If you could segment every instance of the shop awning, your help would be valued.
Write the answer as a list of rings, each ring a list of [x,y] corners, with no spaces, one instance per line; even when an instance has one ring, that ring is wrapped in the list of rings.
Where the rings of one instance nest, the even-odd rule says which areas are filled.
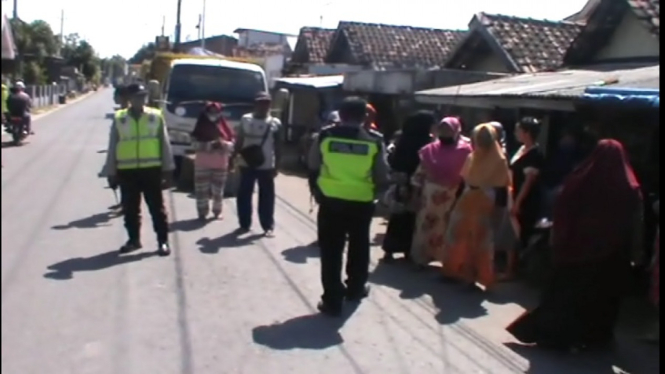
[[[523,74],[476,83],[428,90],[416,92],[415,97],[418,102],[429,104],[440,104],[491,108],[499,106],[504,107],[524,107],[543,108],[559,110],[574,110],[573,101],[580,99],[588,87],[598,86],[607,87],[628,87],[652,89],[659,89],[659,65],[646,66],[637,64],[610,64],[602,66],[590,66],[582,68],[529,74]]]
[[[320,89],[341,88],[344,80],[344,75],[335,75],[333,76],[325,76],[303,77],[288,77],[275,79],[275,88],[296,89]]]
[[[595,87],[588,87],[585,91],[581,100],[582,102],[592,103],[618,105],[639,106],[659,108],[659,90],[651,89],[625,88]]]

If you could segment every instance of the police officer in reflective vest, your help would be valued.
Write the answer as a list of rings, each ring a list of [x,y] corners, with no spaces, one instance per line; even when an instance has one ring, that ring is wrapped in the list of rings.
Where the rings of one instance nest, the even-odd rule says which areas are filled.
[[[170,254],[168,239],[168,224],[162,191],[162,186],[165,179],[169,181],[175,167],[170,144],[161,111],[146,106],[147,91],[140,83],[127,86],[127,92],[130,99],[130,108],[116,111],[111,129],[105,170],[111,183],[117,183],[120,187],[125,226],[129,237],[127,243],[120,248],[120,253],[128,253],[141,248],[140,234],[141,216],[140,211],[141,195],[145,201],[152,217],[153,227],[157,237],[159,255],[166,256]]]
[[[389,168],[382,136],[377,132],[363,127],[366,116],[366,101],[356,97],[344,99],[339,111],[341,121],[338,125],[324,127],[314,141],[308,155],[309,179],[310,188],[319,205],[317,221],[318,237],[321,259],[321,278],[324,292],[318,307],[319,311],[328,315],[336,316],[341,314],[343,301],[359,301],[369,293],[367,285],[370,256],[370,227],[374,210],[374,202],[379,192],[387,185]],[[348,248],[345,284],[341,278],[343,254],[348,236]]]

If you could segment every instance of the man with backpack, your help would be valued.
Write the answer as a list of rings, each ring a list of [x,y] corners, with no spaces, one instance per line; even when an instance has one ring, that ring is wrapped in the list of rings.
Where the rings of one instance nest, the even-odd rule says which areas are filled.
[[[255,98],[255,107],[253,112],[242,116],[237,132],[236,151],[239,157],[237,162],[240,181],[236,201],[240,230],[245,232],[250,230],[252,221],[252,197],[255,184],[258,184],[258,213],[260,225],[267,237],[273,237],[274,231],[275,185],[274,180],[278,173],[277,168],[280,163],[281,153],[280,135],[281,121],[270,115],[271,101],[270,94],[261,91]]]

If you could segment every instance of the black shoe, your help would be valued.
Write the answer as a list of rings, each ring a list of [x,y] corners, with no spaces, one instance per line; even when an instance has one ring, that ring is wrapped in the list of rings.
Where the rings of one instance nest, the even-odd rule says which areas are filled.
[[[168,244],[169,243],[163,242],[165,243],[160,243],[158,247],[157,254],[160,256],[169,256],[171,252],[171,250]]]
[[[385,253],[381,260],[383,262],[388,264],[393,263],[394,263],[395,259],[392,253]]]
[[[142,244],[138,241],[134,240],[128,240],[119,250],[120,254],[124,254],[128,253],[133,252],[142,248]]]
[[[352,302],[358,302],[360,301],[369,295],[369,286],[365,285],[367,286],[365,286],[358,290],[351,289],[347,288],[345,296],[346,300]]]
[[[340,306],[334,306],[328,303],[326,303],[322,301],[320,301],[317,306],[317,310],[318,309],[320,313],[333,317],[337,317],[341,316],[342,312],[342,308],[340,304]]]

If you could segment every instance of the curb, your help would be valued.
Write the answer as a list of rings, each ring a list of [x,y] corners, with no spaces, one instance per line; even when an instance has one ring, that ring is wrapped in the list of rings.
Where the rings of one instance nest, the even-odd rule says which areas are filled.
[[[53,108],[42,113],[37,114],[33,116],[31,120],[33,123],[51,114],[71,105],[79,102],[91,96],[96,93],[100,91],[91,91],[78,97],[77,97],[70,101],[65,104],[59,104],[54,107]]]

